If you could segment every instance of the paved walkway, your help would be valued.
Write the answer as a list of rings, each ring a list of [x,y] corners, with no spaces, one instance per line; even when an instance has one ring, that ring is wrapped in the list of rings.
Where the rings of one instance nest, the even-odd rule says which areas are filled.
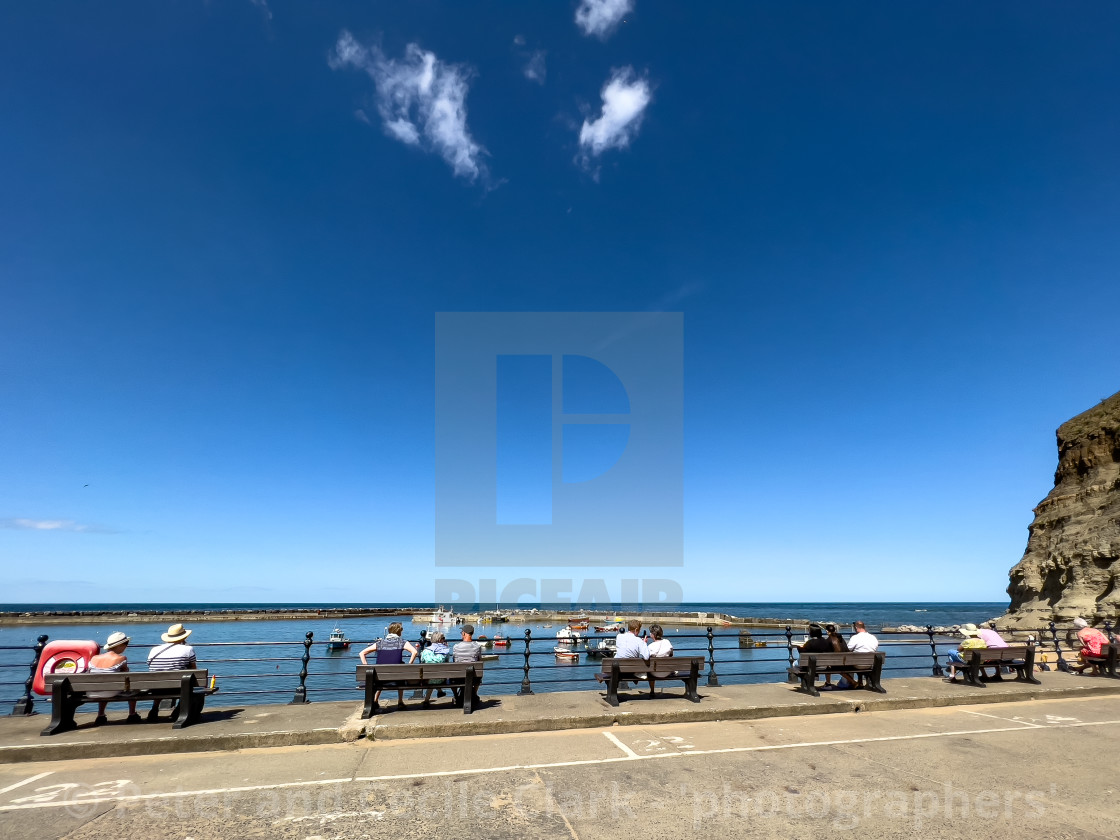
[[[1120,811],[1115,794],[1114,758],[1120,747],[1120,697],[1087,695],[1074,698],[749,720],[620,726],[551,732],[345,743],[226,752],[0,764],[0,837],[79,840],[163,837],[226,840],[254,837],[331,840],[420,837],[555,838],[594,840],[650,836],[664,840],[699,837],[904,838],[1092,838],[1120,836]]]
[[[360,720],[358,702],[315,703],[299,706],[277,705],[206,709],[201,724],[176,732],[166,723],[123,724],[124,706],[110,708],[110,724],[95,727],[92,714],[78,714],[79,729],[47,738],[39,734],[49,719],[49,703],[37,702],[41,714],[26,718],[0,717],[0,763],[325,744],[364,738],[375,741],[677,723],[722,720],[748,720],[814,715],[848,715],[859,712],[1012,702],[1028,699],[1120,694],[1120,681],[1052,672],[1040,674],[1041,686],[1005,680],[980,689],[931,678],[901,678],[884,680],[885,696],[862,690],[826,693],[814,699],[783,683],[701,687],[701,704],[688,703],[672,686],[654,699],[637,692],[625,694],[619,708],[609,707],[600,692],[562,692],[522,696],[485,697],[482,706],[470,716],[450,706],[449,698],[424,711],[415,700],[402,712],[392,708],[368,721]]]

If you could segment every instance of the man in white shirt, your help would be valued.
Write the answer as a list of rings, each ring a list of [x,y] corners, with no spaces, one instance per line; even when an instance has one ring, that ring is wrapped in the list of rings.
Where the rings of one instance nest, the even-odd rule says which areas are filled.
[[[854,633],[847,641],[849,651],[854,652],[875,652],[878,648],[878,639],[867,631],[864,621],[854,621],[853,626]]]

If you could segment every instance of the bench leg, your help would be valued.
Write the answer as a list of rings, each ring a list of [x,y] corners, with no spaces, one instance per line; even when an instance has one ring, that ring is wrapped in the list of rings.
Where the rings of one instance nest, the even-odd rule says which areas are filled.
[[[1028,646],[1025,662],[1024,666],[1017,666],[1018,673],[1017,677],[1025,681],[1036,685],[1042,683],[1034,676],[1035,668],[1035,650],[1033,646]]]
[[[620,673],[617,664],[613,662],[608,682],[606,700],[609,705],[616,708],[619,704],[618,690],[620,679]]]
[[[180,700],[178,715],[173,725],[172,729],[180,729],[199,723],[201,712],[204,706],[206,695],[200,692],[192,692],[190,699],[186,701]]]
[[[814,657],[810,657],[802,675],[802,687],[805,692],[815,697],[819,697],[820,693],[816,686],[816,680],[818,676],[816,665],[816,661]]]
[[[697,691],[699,675],[699,662],[693,661],[688,678],[686,682],[686,698],[692,702],[697,703],[701,702]]]
[[[363,709],[361,719],[367,719],[376,714],[380,708],[376,698],[379,692],[380,687],[374,676],[371,672],[366,672],[365,697]]]
[[[965,665],[962,670],[966,683],[975,687],[986,687],[984,683],[979,679],[981,671],[979,654],[974,654]]]
[[[476,698],[477,684],[475,668],[472,666],[468,666],[465,674],[463,690],[463,708],[464,714],[471,714],[474,710],[474,703]]]
[[[48,736],[76,729],[75,712],[79,703],[76,702],[68,678],[52,686],[52,715],[51,720],[47,727],[42,730],[41,736]]]
[[[885,661],[885,653],[877,652],[874,658],[873,664],[871,672],[867,674],[867,687],[871,690],[877,693],[887,693],[881,684],[881,676]]]

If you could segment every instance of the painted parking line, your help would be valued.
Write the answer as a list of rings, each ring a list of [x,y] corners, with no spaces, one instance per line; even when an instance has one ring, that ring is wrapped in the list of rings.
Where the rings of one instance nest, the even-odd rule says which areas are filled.
[[[604,731],[602,734],[610,741],[616,745],[626,754],[628,758],[635,759],[639,758],[638,754],[616,737],[612,732]]]
[[[1120,724],[1119,720],[1056,724],[1044,727],[1032,724],[1020,723],[1014,726],[892,736],[828,740],[782,744],[666,752],[647,755],[632,754],[617,757],[530,764],[516,764],[503,766],[376,776],[343,778],[186,791],[105,796],[88,796],[89,790],[82,790],[80,802],[84,805],[119,802],[127,802],[196,796],[206,796],[280,789],[366,782],[382,782],[467,775],[480,775],[523,770],[533,770],[677,758],[732,753],[746,753],[817,747],[875,743],[915,741],[927,739],[1035,730],[1040,728],[1055,729],[1113,725]],[[0,812],[44,808],[72,807],[75,803],[65,796],[65,789],[79,786],[55,785],[49,787],[58,794],[47,793],[50,801],[26,801],[0,806]],[[37,792],[23,800],[37,799],[44,795]],[[617,743],[626,751],[625,745]]]
[[[27,778],[3,788],[0,791],[0,795],[4,794],[36,781],[52,774],[53,771],[48,771]]]

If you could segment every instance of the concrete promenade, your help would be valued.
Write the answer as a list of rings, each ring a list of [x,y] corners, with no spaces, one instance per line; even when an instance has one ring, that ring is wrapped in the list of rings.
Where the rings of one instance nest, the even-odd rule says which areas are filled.
[[[78,730],[49,737],[38,734],[49,720],[50,702],[38,700],[34,717],[0,717],[0,764],[24,762],[328,744],[361,740],[377,741],[554,731],[577,729],[812,716],[848,716],[863,712],[1016,702],[1030,699],[1120,695],[1120,680],[1077,676],[1058,672],[1039,673],[1039,686],[1007,680],[978,688],[929,677],[884,679],[885,695],[862,690],[824,692],[815,699],[784,683],[700,687],[701,704],[687,702],[678,686],[670,685],[654,699],[646,696],[645,689],[622,693],[623,701],[617,708],[609,706],[599,691],[541,693],[530,696],[487,696],[483,684],[483,704],[470,716],[433,696],[432,709],[420,709],[418,701],[406,700],[407,709],[396,711],[393,692],[385,692],[383,712],[367,721],[360,720],[359,691],[352,702],[313,703],[299,706],[268,705],[221,708],[220,693],[211,698],[201,724],[174,732],[169,722],[124,724],[124,704],[111,705],[108,725],[94,726],[92,713],[77,714]]]
[[[562,731],[342,743],[230,751],[0,764],[0,836],[17,840],[165,838],[231,840],[253,837],[299,840],[398,840],[415,837],[616,839],[620,837],[833,838],[1092,838],[1120,836],[1120,810],[1116,794],[1115,756],[1120,748],[1120,696],[1087,692],[1055,699],[736,720],[597,727]]]

